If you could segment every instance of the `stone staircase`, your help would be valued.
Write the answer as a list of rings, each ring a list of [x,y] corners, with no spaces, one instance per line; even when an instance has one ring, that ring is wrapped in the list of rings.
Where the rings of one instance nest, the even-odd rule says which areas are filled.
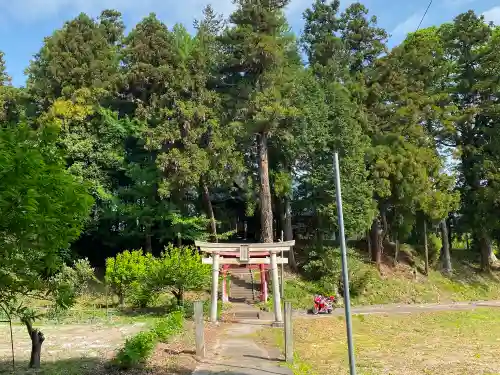
[[[237,302],[250,304],[258,302],[260,293],[259,289],[260,285],[260,280],[255,280],[255,275],[249,270],[245,268],[234,268],[230,270],[231,280],[229,292],[229,298],[230,302]]]
[[[260,280],[255,280],[255,275],[249,270],[245,268],[233,268],[230,270],[231,280],[229,292],[229,301],[233,304],[228,319],[235,321],[259,319],[260,315],[260,310],[253,304],[259,302],[260,290],[259,292]]]

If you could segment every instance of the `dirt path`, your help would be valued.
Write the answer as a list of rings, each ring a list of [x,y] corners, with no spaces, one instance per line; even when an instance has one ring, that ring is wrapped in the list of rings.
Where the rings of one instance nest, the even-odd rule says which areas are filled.
[[[83,357],[104,358],[118,346],[122,344],[126,337],[130,336],[144,329],[144,324],[132,324],[112,327],[92,325],[45,325],[37,326],[45,335],[46,339],[43,345],[43,357],[44,361],[49,362],[76,357]],[[13,325],[14,346],[16,359],[22,360],[29,358],[31,347],[31,343],[25,327],[20,325]],[[11,347],[9,326],[3,323],[0,327],[0,337],[5,338],[0,341],[0,361],[8,361],[11,357]]]
[[[379,305],[355,307],[351,308],[352,314],[366,315],[379,314],[406,314],[427,312],[450,311],[454,311],[473,310],[482,307],[487,307],[500,308],[500,301],[471,301],[469,302],[441,303],[425,304],[399,304]],[[311,318],[319,318],[331,316],[339,316],[344,315],[344,307],[340,308],[336,308],[331,315],[326,314],[322,315],[313,315],[303,309],[295,312],[296,316]]]

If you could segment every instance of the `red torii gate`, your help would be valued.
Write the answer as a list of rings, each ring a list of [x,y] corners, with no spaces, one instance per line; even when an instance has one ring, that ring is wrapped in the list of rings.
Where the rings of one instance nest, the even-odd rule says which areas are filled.
[[[258,267],[261,271],[261,287],[262,291],[261,300],[267,300],[267,281],[264,270],[270,266],[272,276],[273,298],[275,320],[278,324],[283,322],[281,307],[281,300],[278,275],[278,264],[284,264],[288,263],[288,258],[276,256],[279,253],[289,251],[291,247],[295,245],[295,241],[268,243],[240,244],[236,243],[212,243],[200,241],[195,241],[195,245],[199,248],[201,252],[210,254],[210,257],[204,258],[203,263],[212,265],[211,320],[214,323],[217,319],[218,281],[221,264],[224,277],[222,296],[227,299],[227,294],[225,276],[230,265],[244,265],[248,268]]]

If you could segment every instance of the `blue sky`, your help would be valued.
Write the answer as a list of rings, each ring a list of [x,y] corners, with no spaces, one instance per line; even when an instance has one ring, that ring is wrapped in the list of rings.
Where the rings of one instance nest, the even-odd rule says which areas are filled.
[[[180,21],[190,27],[194,18],[199,17],[204,4],[211,3],[216,10],[227,15],[233,7],[231,0],[33,0],[0,0],[0,50],[6,53],[7,68],[16,86],[24,85],[25,80],[24,71],[33,55],[40,49],[44,37],[51,35],[54,30],[61,27],[65,21],[83,11],[96,17],[102,9],[109,8],[120,10],[129,29],[149,12],[155,12],[168,26]],[[415,30],[428,4],[428,0],[364,0],[363,3],[378,17],[380,26],[386,28],[391,35],[390,45],[393,46],[402,41],[407,33]],[[469,9],[474,9],[477,13],[484,14],[488,20],[500,25],[500,0],[435,0],[422,25],[424,27],[449,21],[458,14]],[[302,11],[311,5],[312,0],[292,0],[287,11],[289,21],[297,33],[302,29]],[[342,8],[354,1],[341,0]]]

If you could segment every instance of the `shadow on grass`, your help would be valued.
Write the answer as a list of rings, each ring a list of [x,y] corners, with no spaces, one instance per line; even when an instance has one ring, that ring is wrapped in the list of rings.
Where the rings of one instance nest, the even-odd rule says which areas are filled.
[[[0,362],[0,374],[31,375],[125,375],[189,375],[193,374],[193,367],[177,366],[164,366],[154,365],[141,368],[127,369],[129,370],[120,369],[107,362],[103,362],[96,359],[90,359],[74,358],[60,361],[43,363],[41,369],[37,370],[31,369],[27,369],[27,362],[22,362],[16,363],[16,369],[14,373],[12,370],[12,364],[7,362]],[[255,367],[235,366],[231,366],[233,369],[224,371],[224,375],[247,375],[255,373]],[[276,371],[259,370],[264,374],[288,375],[292,373],[288,369],[283,367]],[[216,372],[203,370],[203,375],[221,375],[220,371]]]
[[[21,361],[17,362],[15,372],[12,371],[12,364],[7,362],[0,362],[0,374],[4,374],[9,375],[13,374],[18,375],[109,375],[168,375],[174,374],[181,375],[192,375],[193,368],[188,368],[181,366],[162,366],[154,365],[141,368],[127,369],[129,370],[120,369],[108,362],[103,362],[96,358],[91,359],[87,358],[73,358],[71,359],[61,360],[53,362],[42,362],[41,368],[37,370],[33,369],[28,369],[28,362]]]

